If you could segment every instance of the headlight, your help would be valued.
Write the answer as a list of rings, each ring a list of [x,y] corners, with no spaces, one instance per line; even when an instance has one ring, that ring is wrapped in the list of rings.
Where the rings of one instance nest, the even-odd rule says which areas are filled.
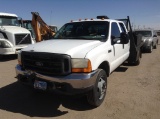
[[[21,60],[21,50],[18,54],[18,64],[21,65],[22,65]]]
[[[72,72],[91,72],[92,70],[91,63],[89,59],[73,59],[71,60],[72,66]]]
[[[11,48],[12,46],[6,41],[0,41],[0,48]]]

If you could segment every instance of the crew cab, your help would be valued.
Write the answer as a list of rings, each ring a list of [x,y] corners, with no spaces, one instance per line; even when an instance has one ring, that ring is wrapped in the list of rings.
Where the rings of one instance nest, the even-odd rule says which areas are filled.
[[[106,93],[107,85],[107,78],[111,72],[112,72],[119,66],[128,59],[132,51],[130,47],[131,40],[128,33],[126,26],[123,21],[117,20],[108,19],[104,16],[100,16],[95,19],[89,19],[74,21],[65,24],[55,35],[54,39],[49,40],[40,42],[23,49],[21,51],[18,55],[18,63],[16,67],[16,74],[19,81],[25,84],[28,84],[32,86],[36,89],[45,90],[53,90],[62,92],[65,94],[80,94],[82,93],[87,95],[88,103],[96,107],[100,105],[103,101],[105,97]],[[130,59],[136,59],[135,62],[138,59],[133,57]]]

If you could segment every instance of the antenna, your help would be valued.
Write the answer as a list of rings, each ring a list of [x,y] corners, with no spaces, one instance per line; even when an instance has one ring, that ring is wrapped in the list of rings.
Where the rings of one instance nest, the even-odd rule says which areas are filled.
[[[50,20],[50,24],[51,26],[52,16],[52,11],[51,9]]]

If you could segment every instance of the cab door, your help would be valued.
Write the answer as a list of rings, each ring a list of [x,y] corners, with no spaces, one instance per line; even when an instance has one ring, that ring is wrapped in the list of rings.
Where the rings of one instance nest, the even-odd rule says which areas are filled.
[[[116,22],[112,22],[111,25],[111,35],[110,35],[112,51],[110,55],[112,55],[113,62],[112,60],[111,65],[111,71],[112,71],[120,65],[125,61],[124,58],[124,53],[126,52],[127,48],[122,42],[121,44],[121,32],[119,24]]]
[[[128,38],[128,42],[123,43],[123,57],[125,61],[129,56],[130,51],[130,47],[129,36]],[[128,34],[126,28],[124,24],[120,22],[119,25],[121,32],[122,33]]]

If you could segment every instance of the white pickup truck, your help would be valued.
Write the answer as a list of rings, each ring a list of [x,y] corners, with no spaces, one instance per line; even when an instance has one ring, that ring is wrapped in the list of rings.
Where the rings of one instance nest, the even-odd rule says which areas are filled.
[[[29,84],[36,89],[47,90],[53,90],[62,92],[65,94],[76,94],[83,93],[87,95],[88,103],[96,107],[100,105],[103,101],[105,97],[106,93],[107,85],[107,78],[112,71],[113,71],[124,62],[128,59],[130,63],[139,64],[139,60],[141,53],[138,49],[135,44],[131,39],[129,34],[125,24],[119,20],[114,20],[108,19],[104,16],[98,16],[97,19],[89,19],[74,21],[65,24],[56,34],[54,38],[50,40],[44,41],[31,45],[26,48],[22,49],[18,56],[18,61],[19,63],[16,67],[17,80],[25,84]],[[130,44],[133,42],[132,47],[136,47],[131,49]]]

